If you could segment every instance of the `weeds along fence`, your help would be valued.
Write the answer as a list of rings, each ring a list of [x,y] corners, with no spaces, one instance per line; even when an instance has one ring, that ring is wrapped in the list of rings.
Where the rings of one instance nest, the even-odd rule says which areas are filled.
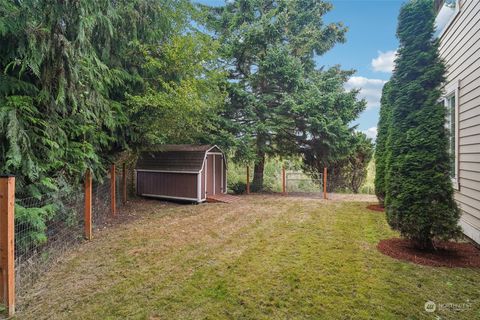
[[[112,165],[109,174],[104,178],[93,182],[89,171],[85,176],[85,185],[74,190],[62,190],[37,197],[14,198],[14,177],[0,177],[0,250],[13,253],[0,259],[0,267],[3,274],[7,273],[7,277],[0,279],[0,299],[7,308],[11,316],[15,310],[15,297],[21,302],[23,297],[39,278],[54,265],[68,251],[86,239],[91,239],[93,233],[110,225],[121,211],[122,205],[127,201],[126,169],[118,170]],[[21,304],[17,306],[22,308]]]

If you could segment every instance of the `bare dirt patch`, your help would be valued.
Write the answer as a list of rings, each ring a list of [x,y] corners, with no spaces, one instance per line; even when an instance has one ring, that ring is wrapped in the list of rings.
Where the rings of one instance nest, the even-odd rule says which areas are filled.
[[[407,261],[422,265],[438,267],[446,267],[453,268],[457,267],[466,268],[480,268],[480,250],[476,248],[470,243],[444,242],[436,242],[437,250],[420,250],[416,248],[410,240],[397,238],[393,238],[380,241],[377,246],[378,250],[384,254],[399,260]]]
[[[368,204],[367,209],[374,211],[381,212],[385,212],[384,207],[381,206],[377,204],[371,204],[373,205],[369,205]]]

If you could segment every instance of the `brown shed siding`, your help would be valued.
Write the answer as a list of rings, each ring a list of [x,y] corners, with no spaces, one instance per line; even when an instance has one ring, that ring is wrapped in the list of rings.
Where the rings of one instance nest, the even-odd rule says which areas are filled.
[[[145,151],[141,153],[136,165],[137,193],[140,195],[182,199],[202,202],[209,196],[214,194],[225,193],[226,189],[226,164],[223,152],[218,147],[209,145],[166,145],[161,147],[159,151]]]
[[[140,195],[151,195],[171,197],[184,198],[197,199],[197,174],[171,173],[137,171],[137,193]]]

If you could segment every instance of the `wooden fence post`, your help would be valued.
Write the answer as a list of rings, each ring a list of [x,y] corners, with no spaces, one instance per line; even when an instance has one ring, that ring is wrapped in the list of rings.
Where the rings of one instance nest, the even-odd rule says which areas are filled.
[[[84,235],[85,239],[90,240],[92,239],[92,177],[90,169],[87,169],[85,173],[84,190],[85,194],[84,221]]]
[[[15,257],[14,252],[14,242],[15,228],[14,219],[15,197],[15,177],[7,175],[5,176],[0,176],[0,253],[1,261],[0,265],[1,271],[0,292],[1,302],[7,307],[9,316],[13,316],[15,312],[15,273],[14,269],[15,265],[14,261]]]
[[[123,196],[122,203],[125,205],[127,201],[127,176],[126,163],[123,163],[122,168],[122,194]]]
[[[324,199],[327,199],[327,167],[324,167],[323,180],[323,187]]]
[[[116,214],[116,175],[115,164],[112,164],[110,170],[110,180],[111,200],[111,212],[112,216],[115,216]]]
[[[249,166],[246,167],[247,173],[246,171],[247,176],[246,183],[246,191],[247,195],[250,194],[250,177]]]
[[[282,191],[283,195],[284,195],[288,194],[286,192],[286,171],[285,166],[282,166]]]

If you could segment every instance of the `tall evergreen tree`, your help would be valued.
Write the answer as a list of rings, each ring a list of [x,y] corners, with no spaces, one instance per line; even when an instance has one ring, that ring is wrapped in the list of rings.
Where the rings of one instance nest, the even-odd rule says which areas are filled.
[[[448,134],[445,128],[446,109],[438,102],[442,94],[441,86],[444,81],[445,66],[439,55],[438,40],[433,39],[435,16],[431,0],[412,0],[402,6],[399,18],[397,33],[400,43],[394,76],[394,85],[391,92],[393,100],[391,140],[391,154],[389,166],[387,192],[387,215],[389,224],[404,236],[412,240],[421,248],[431,248],[435,239],[449,239],[458,236],[460,232],[458,224],[459,211],[453,197],[453,189],[450,177],[450,165],[448,149]]]
[[[380,112],[380,116],[378,124],[378,131],[375,150],[375,192],[379,201],[380,205],[384,206],[384,203],[386,191],[386,182],[387,162],[387,155],[389,148],[389,140],[391,128],[391,107],[390,91],[392,82],[387,82],[384,86],[382,92]]]
[[[304,80],[315,68],[314,56],[323,54],[332,48],[336,43],[344,41],[345,28],[339,23],[324,24],[323,17],[332,8],[331,4],[318,0],[230,0],[224,7],[207,8],[209,24],[222,44],[222,53],[227,65],[230,80],[228,90],[229,94],[225,118],[234,120],[230,127],[243,146],[250,145],[243,156],[255,159],[254,175],[252,188],[263,189],[263,173],[266,155],[271,154],[282,155],[277,138],[291,123],[291,112],[289,98],[302,88]]]

